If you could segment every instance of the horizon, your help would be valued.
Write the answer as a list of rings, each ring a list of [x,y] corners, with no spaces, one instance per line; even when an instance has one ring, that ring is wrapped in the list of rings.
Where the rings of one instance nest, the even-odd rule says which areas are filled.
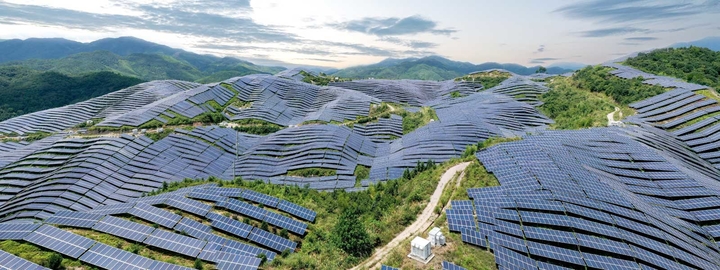
[[[525,66],[551,66],[558,63],[596,64],[637,52],[720,35],[720,22],[712,20],[720,10],[718,1],[688,1],[681,3],[670,1],[608,1],[594,0],[569,3],[559,0],[525,3],[498,3],[486,1],[471,2],[457,0],[446,3],[398,1],[391,3],[375,1],[354,1],[339,3],[322,0],[296,2],[279,0],[272,3],[245,0],[200,2],[192,0],[78,1],[63,3],[47,0],[24,1],[14,0],[0,0],[0,40],[36,38],[62,38],[82,42],[125,36],[130,36],[195,53],[235,57],[263,65],[277,63],[334,68],[343,68],[376,63],[388,58],[418,58],[435,55],[454,60],[476,64],[490,62],[519,64]],[[463,7],[458,9],[441,8],[448,6]]]

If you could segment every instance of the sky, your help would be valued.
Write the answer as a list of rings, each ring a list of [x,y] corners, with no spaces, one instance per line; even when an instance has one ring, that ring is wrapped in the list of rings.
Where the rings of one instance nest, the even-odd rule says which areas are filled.
[[[439,55],[454,60],[475,63],[494,62],[530,65],[550,65],[560,63],[597,64],[632,53],[712,36],[720,36],[720,0],[655,0],[589,0],[585,1],[533,0],[482,1],[478,0],[302,0],[123,0],[60,1],[54,0],[0,0],[0,39],[53,38],[58,37],[84,42],[110,37],[131,36],[198,53],[237,57],[261,64],[284,63],[341,68],[375,63],[384,59]]]

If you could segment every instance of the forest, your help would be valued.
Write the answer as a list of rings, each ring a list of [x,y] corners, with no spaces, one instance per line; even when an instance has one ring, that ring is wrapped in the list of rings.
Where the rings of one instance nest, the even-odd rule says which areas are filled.
[[[0,108],[0,121],[21,115],[38,111],[72,104],[103,95],[144,82],[140,79],[127,77],[111,72],[98,72],[75,76],[70,76],[55,72],[41,72],[18,66],[0,67]]]
[[[702,84],[716,88],[720,87],[720,52],[700,47],[688,47],[686,48],[672,48],[656,50],[649,53],[641,53],[636,57],[626,60],[625,64],[636,68],[646,72],[659,75],[675,77],[686,81],[692,83]]]

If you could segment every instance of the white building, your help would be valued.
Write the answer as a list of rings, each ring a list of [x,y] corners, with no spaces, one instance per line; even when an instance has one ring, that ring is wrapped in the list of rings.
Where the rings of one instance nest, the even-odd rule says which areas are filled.
[[[440,228],[436,227],[429,232],[429,235],[428,239],[432,245],[433,246],[441,246],[445,245],[446,241],[446,239],[442,232],[441,232]]]
[[[420,237],[415,237],[411,242],[411,252],[409,256],[414,257],[422,261],[427,261],[432,255],[431,249],[431,245],[430,241]]]

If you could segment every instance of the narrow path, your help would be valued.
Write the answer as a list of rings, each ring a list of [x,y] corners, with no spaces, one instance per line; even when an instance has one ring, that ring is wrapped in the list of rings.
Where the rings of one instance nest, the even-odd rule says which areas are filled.
[[[620,122],[614,120],[614,114],[620,111],[620,108],[616,107],[615,106],[615,111],[612,112],[607,115],[608,122],[608,126],[612,126],[614,124],[612,123]],[[620,119],[622,116],[621,114]],[[622,114],[622,112],[619,113]]]
[[[423,232],[432,225],[435,219],[433,217],[435,208],[438,204],[445,188],[448,182],[453,179],[457,172],[463,172],[470,163],[471,162],[465,162],[452,167],[443,174],[436,189],[430,198],[430,202],[413,223],[400,233],[386,245],[376,249],[373,255],[361,264],[351,269],[361,269],[362,267],[371,268],[379,268],[380,263],[383,258],[403,241],[412,236]],[[461,181],[462,178],[458,178],[458,182]]]

